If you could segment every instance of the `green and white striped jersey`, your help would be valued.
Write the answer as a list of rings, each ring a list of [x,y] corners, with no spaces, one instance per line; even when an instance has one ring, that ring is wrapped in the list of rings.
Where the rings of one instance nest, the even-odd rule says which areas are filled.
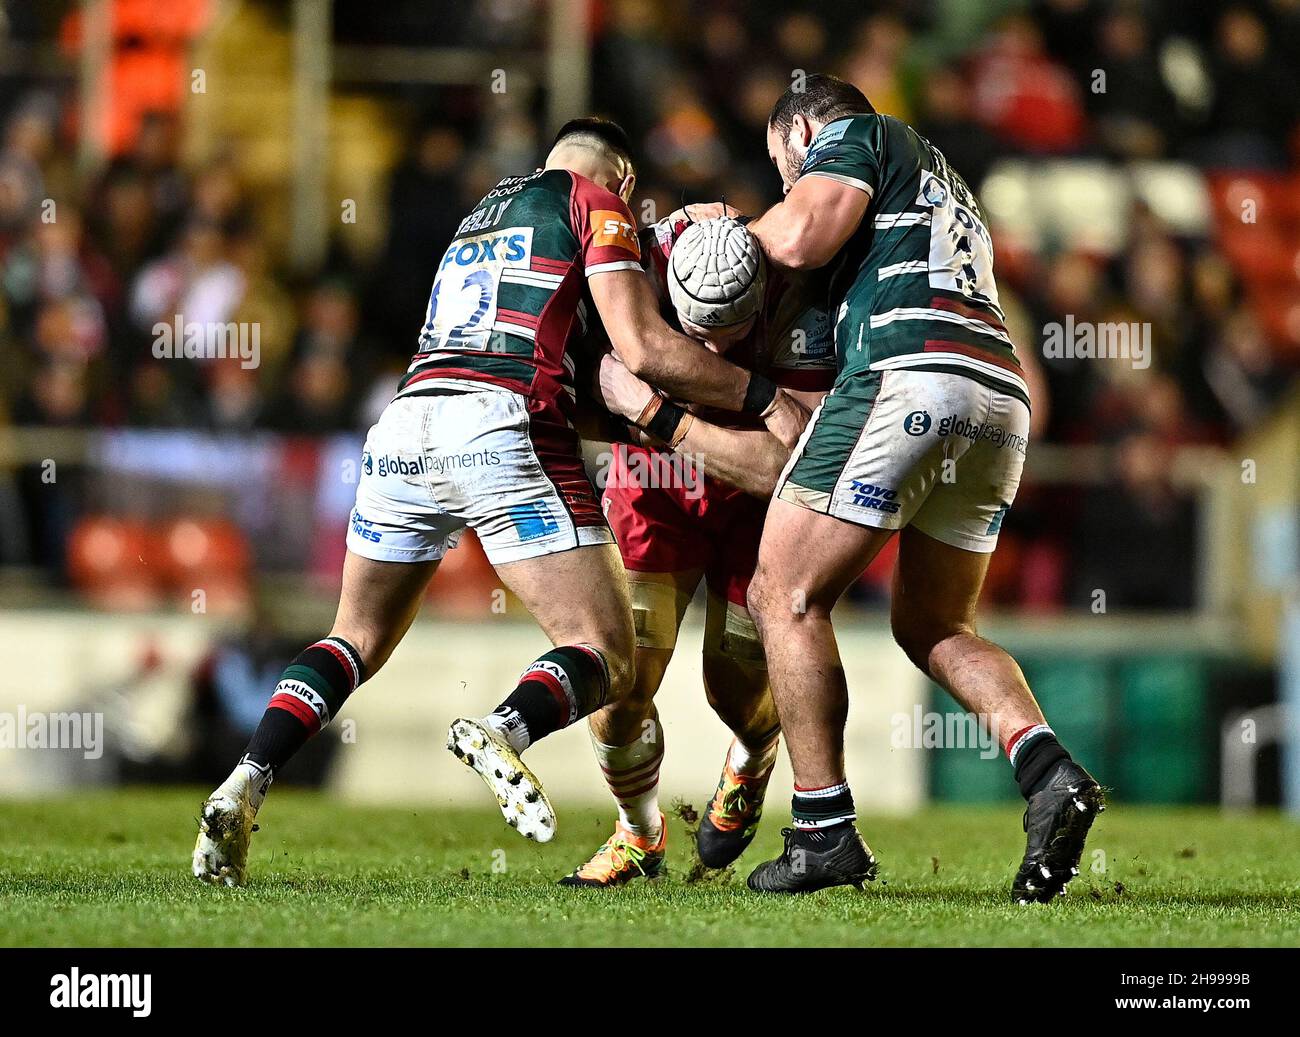
[[[865,192],[871,200],[861,224],[832,262],[830,309],[836,316],[836,349],[840,376],[899,368],[952,371],[1013,393],[1030,402],[1014,347],[1005,326],[993,273],[993,245],[974,194],[938,149],[906,124],[890,116],[873,114],[844,117],[827,124],[812,140],[799,177],[825,177]]]

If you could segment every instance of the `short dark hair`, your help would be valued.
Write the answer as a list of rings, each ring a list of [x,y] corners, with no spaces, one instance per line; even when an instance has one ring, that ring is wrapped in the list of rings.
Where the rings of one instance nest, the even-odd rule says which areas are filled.
[[[617,122],[599,117],[586,117],[571,120],[565,123],[556,134],[552,144],[552,148],[562,142],[566,137],[578,136],[595,137],[627,162],[630,167],[634,165],[629,136]]]
[[[874,108],[863,93],[851,83],[829,74],[814,73],[806,76],[802,81],[791,86],[778,100],[773,107],[768,124],[785,137],[791,126],[795,115],[825,123],[850,115],[874,113]]]

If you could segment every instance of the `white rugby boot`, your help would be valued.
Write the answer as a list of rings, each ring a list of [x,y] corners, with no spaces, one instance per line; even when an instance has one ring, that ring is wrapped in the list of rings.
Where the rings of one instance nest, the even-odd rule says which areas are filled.
[[[231,887],[243,885],[246,877],[248,850],[252,834],[257,828],[255,820],[272,780],[270,769],[244,760],[202,805],[199,831],[192,858],[192,873],[201,881],[215,885]]]
[[[556,828],[556,816],[547,796],[540,783],[507,740],[491,728],[476,720],[461,718],[452,723],[448,734],[447,749],[478,774],[496,798],[506,823],[529,839],[544,843],[553,839]]]

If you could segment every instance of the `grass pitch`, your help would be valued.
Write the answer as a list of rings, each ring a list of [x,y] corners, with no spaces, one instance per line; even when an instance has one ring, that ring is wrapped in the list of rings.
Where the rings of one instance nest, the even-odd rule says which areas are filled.
[[[881,878],[863,893],[843,888],[794,899],[756,896],[743,887],[748,868],[779,850],[782,803],[773,803],[759,837],[732,874],[695,877],[684,822],[671,819],[669,877],[612,891],[560,889],[554,880],[584,859],[610,831],[608,814],[561,809],[559,835],[541,848],[506,829],[495,812],[353,807],[323,796],[278,789],[269,798],[252,850],[250,886],[235,891],[204,887],[187,874],[201,790],[139,790],[0,805],[0,944],[27,946],[213,945],[698,946],[1123,946],[1300,945],[1300,826],[1273,814],[1226,818],[1213,811],[1115,806],[1100,818],[1071,893],[1049,907],[1017,907],[1008,901],[1009,883],[1023,849],[1018,809],[937,807],[907,819],[864,817],[859,825],[881,861]]]

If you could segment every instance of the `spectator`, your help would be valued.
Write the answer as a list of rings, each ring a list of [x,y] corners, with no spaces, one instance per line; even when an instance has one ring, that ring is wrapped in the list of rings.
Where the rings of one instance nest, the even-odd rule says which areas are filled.
[[[246,284],[243,274],[226,256],[226,241],[221,228],[210,220],[194,219],[185,227],[173,252],[143,267],[132,288],[130,307],[131,317],[139,328],[148,330],[157,322],[171,322],[178,314],[187,322],[209,325],[228,322],[243,296]]]
[[[975,60],[974,103],[976,117],[1010,147],[1042,155],[1072,153],[1082,147],[1085,139],[1085,123],[1078,84],[1046,54],[1038,27],[1027,16],[1008,17]]]
[[[1211,113],[1211,135],[1197,152],[1206,162],[1222,167],[1282,168],[1288,160],[1286,145],[1297,118],[1297,91],[1300,87],[1295,74],[1271,52],[1267,29],[1257,13],[1244,7],[1231,7],[1220,16],[1216,29],[1213,65],[1214,97]]]
[[[1109,12],[1100,23],[1096,70],[1089,74],[1089,89],[1086,95],[1094,117],[1098,142],[1103,151],[1116,158],[1151,159],[1166,153],[1175,134],[1176,104],[1162,77],[1158,56],[1154,51],[1148,24],[1139,9],[1122,7]]]

